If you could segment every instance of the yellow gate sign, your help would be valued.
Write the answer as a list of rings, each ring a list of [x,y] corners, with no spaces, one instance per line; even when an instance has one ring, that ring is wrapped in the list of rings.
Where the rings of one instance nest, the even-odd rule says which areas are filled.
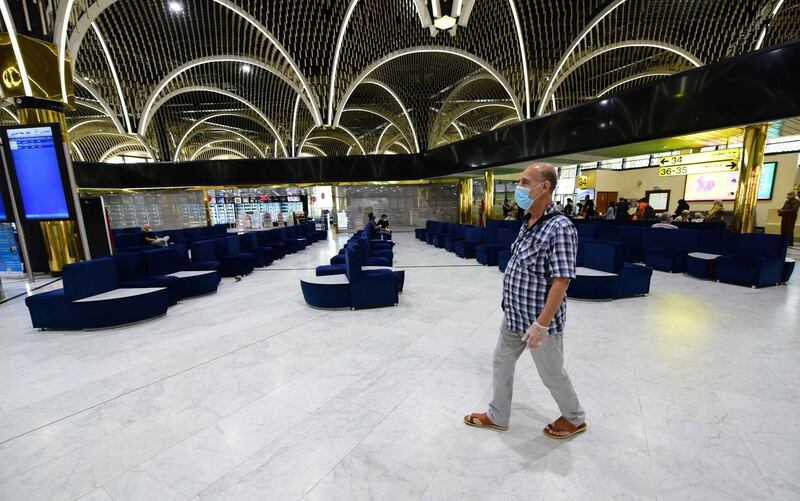
[[[577,187],[580,189],[584,189],[588,188],[589,183],[588,176],[578,176],[577,181]]]
[[[680,155],[676,155],[661,157],[656,160],[658,167],[667,167],[683,165],[717,163],[727,163],[734,162],[738,163],[741,153],[740,148],[730,148],[726,149],[699,153]]]

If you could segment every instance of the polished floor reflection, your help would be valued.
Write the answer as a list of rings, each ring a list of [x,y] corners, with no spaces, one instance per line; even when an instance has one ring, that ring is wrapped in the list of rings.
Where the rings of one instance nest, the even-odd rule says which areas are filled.
[[[21,298],[0,307],[0,499],[166,500],[171,499],[293,500],[592,499],[798,499],[800,495],[800,433],[793,426],[800,414],[800,289],[797,278],[787,286],[755,290],[656,272],[650,297],[610,302],[570,302],[565,343],[570,373],[587,413],[590,431],[568,442],[555,442],[541,435],[542,427],[558,415],[528,356],[519,361],[511,428],[504,433],[468,428],[461,423],[462,414],[484,409],[491,391],[491,357],[501,316],[499,297],[502,274],[415,241],[410,233],[396,234],[396,266],[407,268],[405,292],[398,307],[366,311],[320,311],[305,306],[297,280],[332,254],[338,242],[319,244],[240,281],[225,280],[217,294],[175,305],[163,319],[116,330],[62,333],[33,331]]]

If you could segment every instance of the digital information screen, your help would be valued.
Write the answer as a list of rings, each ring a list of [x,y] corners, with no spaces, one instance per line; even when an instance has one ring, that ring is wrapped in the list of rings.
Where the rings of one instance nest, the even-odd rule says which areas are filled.
[[[0,188],[0,222],[4,221],[8,221],[10,216],[6,211],[5,204],[4,206],[3,193],[2,188]],[[0,178],[0,182],[5,182],[5,179]]]
[[[59,164],[59,156],[56,149],[62,146],[55,144],[51,127],[10,128],[7,132],[9,146],[26,219],[34,220],[69,219],[69,212]]]
[[[738,184],[739,171],[721,172],[701,174],[687,175],[684,199],[688,201],[712,201],[716,200],[729,201],[734,200]],[[759,180],[758,195],[758,200],[768,200],[772,198],[773,187],[777,164],[772,162],[762,164],[762,172]]]

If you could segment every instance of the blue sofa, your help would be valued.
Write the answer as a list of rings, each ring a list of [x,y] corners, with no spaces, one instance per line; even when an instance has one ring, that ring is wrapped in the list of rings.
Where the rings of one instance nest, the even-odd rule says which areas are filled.
[[[684,273],[687,269],[687,255],[697,249],[697,237],[699,232],[692,230],[649,228],[644,230],[642,236],[643,244],[644,262],[654,269],[671,273]]]
[[[119,288],[145,288],[162,287],[168,289],[169,301],[170,306],[176,304],[181,298],[180,289],[177,277],[162,275],[149,275],[145,263],[144,253],[120,253],[113,256],[118,282]]]
[[[197,269],[193,270],[181,269],[179,252],[174,247],[150,250],[143,253],[144,260],[148,275],[163,276],[176,276],[181,298],[185,298],[208,294],[216,291],[220,280],[218,262],[216,268],[208,269]]]
[[[786,240],[783,236],[760,234],[744,234],[738,236],[738,244],[734,253],[721,256],[715,259],[716,273],[716,279],[721,282],[754,287],[761,287],[781,284],[784,280],[784,269],[787,246]]]
[[[577,277],[571,281],[566,294],[572,298],[602,300],[641,296],[649,293],[652,274],[652,268],[624,262],[624,251],[621,243],[599,240],[587,239],[583,241],[584,253],[578,260]]]
[[[141,321],[166,314],[169,304],[169,294],[165,288],[142,289],[120,289],[117,277],[116,267],[113,258],[107,257],[78,263],[66,264],[62,271],[63,288],[37,294],[27,297],[25,302],[30,314],[33,327],[41,329],[92,329],[112,327]]]

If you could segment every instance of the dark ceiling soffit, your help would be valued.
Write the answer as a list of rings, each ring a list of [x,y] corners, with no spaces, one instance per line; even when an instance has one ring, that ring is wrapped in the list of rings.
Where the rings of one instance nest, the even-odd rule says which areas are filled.
[[[307,183],[407,180],[429,178],[532,160],[729,127],[800,116],[800,40],[795,40],[752,53],[724,60],[661,79],[653,83],[509,126],[419,154],[180,162],[176,163],[122,164],[75,163],[77,185],[83,188],[130,188]]]
[[[755,52],[724,60],[661,79],[656,82],[476,136],[423,153],[430,160],[462,165],[463,170],[481,169],[541,158],[545,158],[735,126],[739,126],[798,116],[800,110],[800,40],[794,40]]]

